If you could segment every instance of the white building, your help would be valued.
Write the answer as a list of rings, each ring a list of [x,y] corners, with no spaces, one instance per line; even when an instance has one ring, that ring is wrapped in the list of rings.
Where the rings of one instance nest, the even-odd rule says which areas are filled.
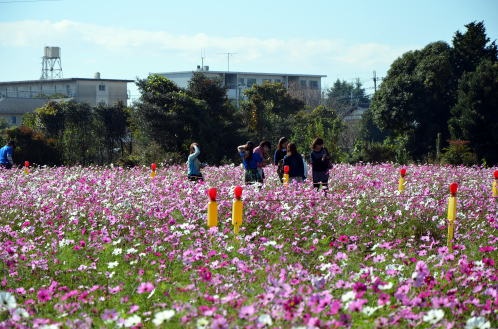
[[[308,105],[315,106],[320,103],[321,93],[321,78],[326,77],[326,75],[291,74],[273,73],[239,72],[225,71],[210,71],[208,66],[202,67],[198,66],[196,71],[166,72],[157,74],[165,77],[171,80],[181,88],[186,88],[194,73],[199,72],[203,73],[207,78],[220,79],[224,87],[227,88],[227,95],[228,99],[233,101],[238,107],[239,101],[245,99],[243,91],[255,84],[262,84],[267,81],[277,83],[282,83],[289,91],[293,96],[302,100]]]
[[[113,105],[119,102],[126,104],[129,97],[127,87],[127,83],[134,82],[133,80],[109,79],[101,79],[98,72],[93,79],[85,78],[52,79],[50,80],[35,80],[4,82],[0,82],[0,116],[7,120],[8,124],[18,125],[21,121],[22,115],[42,106],[51,99],[66,100],[73,100],[80,103],[87,103],[91,106],[96,106],[100,104]]]

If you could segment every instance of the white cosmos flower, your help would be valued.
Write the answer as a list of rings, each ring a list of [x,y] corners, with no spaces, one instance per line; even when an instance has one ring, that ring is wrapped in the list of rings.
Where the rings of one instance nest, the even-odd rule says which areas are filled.
[[[258,317],[258,323],[259,323],[266,325],[271,326],[273,323],[271,316],[268,314],[263,314]]]
[[[353,291],[349,291],[345,293],[341,296],[341,301],[343,302],[347,302],[352,300],[355,299],[356,295],[357,294]]]
[[[15,298],[11,293],[2,291],[1,293],[0,291],[0,311],[3,310],[9,310],[17,307],[17,304]]]
[[[138,250],[132,247],[132,248],[127,249],[126,253],[129,254],[134,254],[138,252]]]
[[[126,327],[132,327],[136,326],[141,323],[141,319],[140,316],[137,315],[133,315],[125,320],[124,325]]]
[[[158,326],[162,324],[164,321],[168,321],[175,315],[175,311],[173,310],[165,310],[155,314],[154,319],[151,321],[155,324],[154,325]]]
[[[122,253],[122,249],[121,248],[117,248],[113,250],[112,255],[120,255]]]
[[[116,261],[112,262],[109,262],[108,264],[108,268],[111,269],[116,267],[120,264]]]
[[[199,318],[196,323],[196,328],[199,329],[203,329],[207,328],[209,324],[209,320],[207,318],[203,317],[201,318]]]
[[[471,317],[473,318],[469,318],[466,323],[465,329],[487,329],[491,328],[491,326],[490,322],[485,319],[487,318],[481,317]]]
[[[378,288],[381,290],[388,290],[392,288],[393,287],[393,283],[391,282],[387,282],[387,283],[383,285],[379,285]]]
[[[427,322],[431,324],[435,324],[441,320],[444,316],[444,311],[440,309],[430,309],[423,318],[423,321]]]
[[[380,308],[381,307],[376,307],[366,306],[360,311],[363,313],[368,316],[371,316],[374,312]]]

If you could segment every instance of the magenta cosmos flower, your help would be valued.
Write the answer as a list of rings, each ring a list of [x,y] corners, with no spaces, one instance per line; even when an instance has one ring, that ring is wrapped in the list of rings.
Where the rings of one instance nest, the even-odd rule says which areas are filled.
[[[146,293],[148,293],[154,290],[154,286],[152,283],[148,282],[141,282],[137,289],[137,293],[141,294]]]

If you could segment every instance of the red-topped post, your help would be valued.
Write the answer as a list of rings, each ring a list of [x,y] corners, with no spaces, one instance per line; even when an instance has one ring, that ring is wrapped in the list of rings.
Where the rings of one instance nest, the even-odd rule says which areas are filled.
[[[496,198],[498,197],[498,170],[495,170],[494,173],[494,179],[492,185],[492,195],[495,199]]]
[[[234,227],[234,233],[238,235],[240,227],[242,225],[243,217],[243,203],[241,199],[243,190],[241,186],[236,186],[234,189],[234,198],[232,206],[232,224]]]
[[[151,172],[150,177],[153,178],[157,175],[156,174],[157,164],[156,163],[152,163],[150,167],[151,167]]]
[[[399,192],[403,192],[405,189],[406,182],[404,177],[406,176],[406,168],[402,168],[401,170],[400,168],[400,176],[398,182],[398,190]]]
[[[289,177],[290,167],[287,165],[284,166],[284,170],[283,181],[284,185],[288,185],[289,181]]]
[[[456,196],[458,188],[458,183],[454,182],[449,185],[450,196],[448,200],[448,213],[447,217],[448,221],[448,230],[447,245],[450,250],[452,250],[453,246],[454,229],[455,225],[456,216],[457,202]]]
[[[210,201],[208,202],[207,209],[207,226],[210,228],[216,226],[217,226],[218,220],[218,212],[216,199],[217,193],[217,189],[215,188],[211,188],[208,190],[208,194]]]

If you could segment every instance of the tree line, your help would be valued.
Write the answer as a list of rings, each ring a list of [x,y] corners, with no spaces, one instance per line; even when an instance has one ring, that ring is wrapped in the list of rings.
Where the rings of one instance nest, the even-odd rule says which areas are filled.
[[[297,144],[300,152],[307,153],[312,140],[318,136],[323,138],[335,161],[350,162],[364,161],[371,162],[394,161],[400,163],[415,161],[461,164],[498,164],[498,53],[495,41],[489,42],[483,22],[473,22],[466,25],[466,32],[456,32],[451,45],[441,41],[430,43],[422,49],[407,52],[393,62],[386,76],[372,98],[368,97],[359,80],[353,83],[337,80],[327,92],[320,105],[314,107],[308,106],[281,83],[266,82],[247,89],[239,107],[229,101],[222,80],[208,78],[201,72],[196,72],[186,88],[181,88],[161,75],[152,75],[136,81],[141,97],[129,107],[123,104],[91,106],[73,102],[51,102],[23,117],[23,126],[3,129],[3,138],[17,140],[16,161],[50,165],[82,165],[114,163],[129,166],[154,162],[184,163],[192,141],[200,144],[202,161],[215,165],[237,161],[236,146],[251,140],[257,142],[268,139],[274,146],[280,137],[285,136]],[[360,122],[349,122],[343,120],[358,107],[367,108]]]

